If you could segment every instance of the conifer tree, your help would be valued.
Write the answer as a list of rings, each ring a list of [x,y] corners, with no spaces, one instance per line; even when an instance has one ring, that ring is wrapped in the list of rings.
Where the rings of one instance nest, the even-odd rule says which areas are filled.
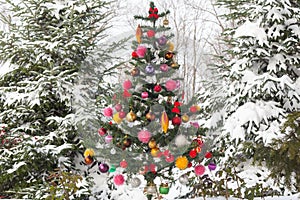
[[[142,23],[137,25],[136,38],[132,44],[131,60],[127,65],[132,67],[129,71],[125,71],[126,79],[121,81],[121,85],[117,84],[113,90],[99,96],[98,100],[99,112],[99,129],[97,133],[88,137],[87,149],[84,153],[84,162],[90,171],[95,167],[99,169],[99,173],[108,174],[108,180],[113,181],[112,188],[124,184],[126,178],[130,187],[140,187],[141,182],[145,181],[144,191],[147,198],[151,199],[159,194],[168,194],[170,185],[175,183],[179,177],[180,183],[187,184],[189,179],[186,169],[192,167],[197,176],[202,176],[206,168],[205,163],[211,169],[215,169],[215,163],[211,162],[211,156],[205,158],[203,155],[205,151],[204,142],[205,138],[204,134],[205,130],[199,127],[198,118],[200,107],[193,101],[185,103],[184,94],[180,86],[180,78],[176,72],[180,67],[176,59],[176,52],[172,41],[173,34],[169,34],[170,26],[167,18],[169,11],[160,13],[152,1],[147,16],[134,16]],[[173,172],[177,169],[178,174]],[[142,181],[140,176],[144,176]]]
[[[225,16],[228,21],[234,21],[235,26],[229,29],[224,32],[224,41],[230,47],[224,54],[220,63],[217,67],[227,84],[223,84],[221,90],[215,90],[222,93],[209,94],[212,97],[217,97],[218,102],[212,102],[208,97],[208,101],[214,104],[205,103],[204,108],[209,113],[211,117],[208,121],[208,126],[213,125],[218,125],[220,133],[216,140],[219,152],[224,152],[225,158],[222,162],[228,166],[236,163],[237,167],[237,172],[243,172],[243,167],[253,161],[254,155],[261,153],[256,151],[257,146],[267,146],[271,145],[273,139],[280,139],[283,135],[280,130],[288,113],[299,110],[300,105],[299,76],[299,23],[300,11],[298,2],[288,0],[280,1],[264,1],[260,0],[239,2],[218,0],[218,3],[229,10],[229,14]],[[259,184],[265,185],[264,178],[267,178],[268,174],[257,169]],[[212,105],[221,105],[216,112],[211,110]],[[244,177],[246,181],[248,177]]]
[[[76,1],[32,0],[11,1],[7,0],[4,5],[10,10],[10,16],[3,19],[9,27],[8,31],[0,31],[0,60],[11,65],[11,70],[0,77],[0,120],[1,124],[0,173],[0,194],[12,198],[31,198],[35,199],[48,198],[78,198],[89,193],[87,181],[74,171],[74,157],[76,153],[82,146],[82,142],[78,137],[77,131],[76,118],[73,107],[74,96],[73,92],[80,66],[94,46],[96,41],[106,28],[108,16],[112,13],[108,8],[109,4],[103,1],[83,0]]]

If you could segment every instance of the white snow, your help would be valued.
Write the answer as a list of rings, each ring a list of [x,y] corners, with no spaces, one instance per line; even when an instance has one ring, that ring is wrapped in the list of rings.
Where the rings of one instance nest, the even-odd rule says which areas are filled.
[[[23,162],[15,163],[12,169],[8,170],[7,171],[8,175],[9,174],[13,173],[18,170],[21,166],[26,165],[26,163],[22,161]]]

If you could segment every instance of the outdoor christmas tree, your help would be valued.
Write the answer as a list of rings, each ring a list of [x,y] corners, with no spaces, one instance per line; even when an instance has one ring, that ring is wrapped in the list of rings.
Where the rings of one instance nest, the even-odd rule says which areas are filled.
[[[110,174],[116,186],[124,184],[125,180],[133,187],[141,186],[141,179],[137,176],[142,174],[146,183],[144,191],[149,199],[159,194],[168,194],[170,185],[179,179],[182,184],[188,184],[189,177],[185,170],[190,167],[189,174],[193,171],[196,176],[204,175],[207,163],[210,170],[214,170],[216,166],[211,160],[212,156],[209,152],[204,157],[205,149],[204,134],[205,130],[199,126],[197,118],[201,108],[194,102],[184,102],[184,92],[179,84],[181,80],[176,72],[181,66],[177,63],[174,45],[171,41],[173,35],[167,33],[170,29],[167,17],[169,11],[160,13],[151,1],[148,16],[134,16],[140,23],[136,30],[136,40],[133,41],[130,65],[131,69],[125,72],[127,78],[111,92],[100,96],[98,100],[99,110],[99,129],[97,134],[89,136],[86,140],[87,149],[84,153],[84,163],[89,166],[89,170],[94,167],[99,167],[99,173],[106,173]],[[174,174],[177,168],[179,174]]]
[[[258,167],[249,174],[243,170],[250,167],[259,154],[264,154],[261,147],[274,147],[272,139],[281,140],[283,136],[281,129],[286,119],[287,114],[299,110],[300,106],[299,73],[299,23],[300,11],[299,2],[287,0],[281,1],[244,1],[240,2],[219,0],[218,3],[228,9],[229,13],[225,16],[227,21],[234,22],[234,26],[224,32],[224,40],[229,48],[224,54],[217,67],[225,83],[217,93],[212,92],[208,95],[220,101],[214,103],[211,98],[206,99],[207,103],[203,107],[210,117],[207,124],[208,127],[219,127],[220,134],[216,140],[219,152],[224,152],[225,156],[219,166],[225,170],[231,165],[232,172],[241,177],[248,183],[254,178],[258,180],[255,184],[245,185],[256,190],[245,190],[244,197],[259,195],[265,195],[263,188],[271,185],[266,182],[269,174],[264,162],[260,163],[265,167]],[[283,173],[287,173],[289,179],[292,171],[288,166]],[[218,110],[211,110],[212,105],[217,105]],[[283,191],[287,188],[279,184]],[[274,188],[280,191],[278,187]],[[274,156],[273,158],[281,158]]]
[[[75,168],[74,159],[82,145],[77,132],[77,118],[74,111],[74,86],[77,81],[80,66],[94,46],[98,36],[102,36],[103,32],[106,28],[107,18],[111,12],[106,9],[109,4],[102,1],[85,0],[73,1],[37,0],[8,1],[4,5],[7,9],[9,16],[3,16],[2,20],[6,23],[8,30],[0,32],[0,60],[10,65],[8,71],[0,76],[0,167],[0,195],[10,198],[45,199],[57,199],[83,198],[89,195],[89,186],[87,182]]]

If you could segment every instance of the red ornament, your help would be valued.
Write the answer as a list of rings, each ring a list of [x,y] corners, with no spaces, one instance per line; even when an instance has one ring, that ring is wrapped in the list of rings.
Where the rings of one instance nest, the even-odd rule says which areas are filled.
[[[194,113],[198,111],[196,106],[191,106],[190,108],[190,112]]]
[[[172,120],[172,124],[175,126],[179,126],[181,123],[181,117],[179,117],[176,115]]]
[[[123,168],[127,168],[128,164],[126,161],[127,160],[123,160],[120,162],[120,166]]]
[[[178,107],[181,106],[181,103],[177,101],[174,102],[174,107]]]
[[[138,58],[138,54],[134,51],[132,53],[132,58]]]
[[[162,89],[160,85],[155,85],[154,88],[155,93],[156,92],[160,92]]]
[[[193,150],[190,150],[189,155],[191,158],[195,158],[197,155],[197,151],[195,149],[191,149]]]
[[[131,97],[131,93],[128,92],[128,90],[124,90],[123,95],[124,99],[125,98]]]
[[[178,107],[174,107],[172,110],[173,113],[180,114],[180,109]]]
[[[126,117],[126,112],[122,111],[119,112],[119,117],[122,119]]]
[[[188,164],[188,168],[192,167],[192,163],[190,161]]]
[[[155,31],[153,30],[149,30],[147,31],[147,35],[150,39],[151,38],[155,36]]]
[[[107,130],[106,129],[102,127],[103,128],[100,128],[98,129],[98,133],[99,135],[104,136],[107,132]]]
[[[205,154],[205,158],[210,159],[208,158],[212,158],[212,156],[213,156],[211,152],[206,152]]]

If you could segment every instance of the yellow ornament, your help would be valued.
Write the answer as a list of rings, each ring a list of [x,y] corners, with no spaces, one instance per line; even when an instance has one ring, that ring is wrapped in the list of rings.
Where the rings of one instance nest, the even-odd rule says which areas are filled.
[[[181,117],[183,122],[185,123],[189,121],[189,116],[187,114],[183,114],[185,115],[181,115],[183,116]]]
[[[167,45],[169,46],[168,50],[171,51],[173,51],[175,46],[174,45],[172,42],[168,42]]]
[[[165,26],[169,25],[169,21],[166,17],[163,21],[163,25]]]
[[[153,139],[151,139],[148,144],[149,148],[153,149],[154,148],[155,148],[157,144],[155,140]]]
[[[136,38],[138,43],[140,44],[141,43],[142,31],[141,27],[139,24],[136,30]]]
[[[178,63],[174,61],[171,65],[172,68],[178,68],[179,67]]]
[[[151,149],[151,154],[153,157],[157,157],[160,151],[158,147],[155,147]]]
[[[137,117],[135,113],[131,110],[126,116],[127,121],[131,122],[135,121]]]
[[[119,112],[115,113],[113,116],[113,120],[118,124],[120,124],[122,122],[122,118],[119,117]]]
[[[201,107],[198,105],[195,106],[198,112],[199,111],[201,110]]]
[[[86,149],[84,153],[84,157],[93,157],[95,154],[94,150],[90,148]]]
[[[186,169],[188,166],[188,162],[189,162],[186,156],[180,156],[176,159],[175,163],[176,167],[182,170]]]
[[[161,126],[164,133],[167,133],[169,125],[169,119],[166,112],[165,111],[162,113],[161,120]]]

